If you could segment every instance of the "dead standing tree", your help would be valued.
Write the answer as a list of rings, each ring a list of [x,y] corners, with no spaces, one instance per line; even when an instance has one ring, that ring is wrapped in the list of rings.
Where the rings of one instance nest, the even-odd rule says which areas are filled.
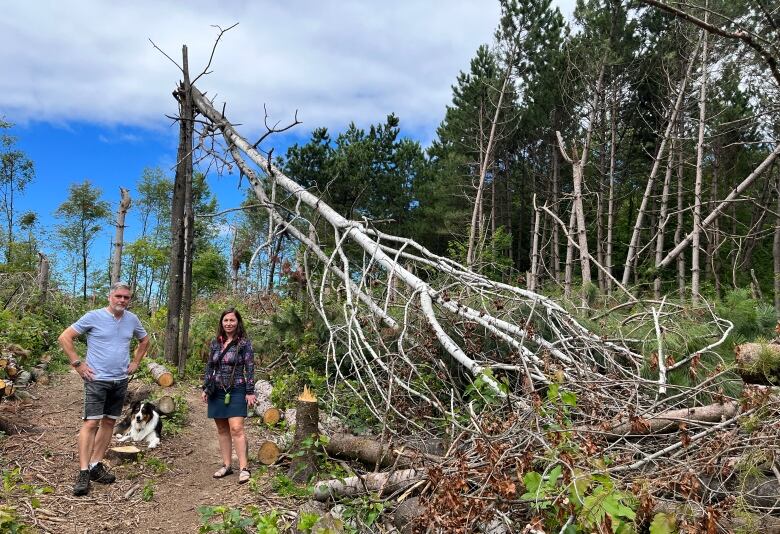
[[[113,252],[111,262],[111,284],[115,283],[120,279],[123,242],[126,215],[131,205],[131,198],[127,189],[120,187],[120,203],[117,211],[116,232],[113,247]]]

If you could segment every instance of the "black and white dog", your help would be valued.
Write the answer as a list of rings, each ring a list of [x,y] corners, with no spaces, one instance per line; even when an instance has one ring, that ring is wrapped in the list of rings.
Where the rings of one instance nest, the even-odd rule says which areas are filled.
[[[130,426],[128,431],[124,435],[116,433],[117,441],[121,443],[130,440],[137,442],[146,440],[149,449],[155,448],[159,445],[162,428],[162,422],[160,414],[155,405],[149,402],[135,402],[132,406],[130,412]]]

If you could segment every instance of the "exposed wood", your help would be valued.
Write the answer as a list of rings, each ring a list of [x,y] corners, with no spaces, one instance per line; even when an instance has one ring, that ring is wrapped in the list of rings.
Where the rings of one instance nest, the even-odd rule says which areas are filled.
[[[174,378],[171,372],[167,370],[164,366],[151,360],[147,360],[147,367],[155,380],[161,387],[170,387],[174,382]]]
[[[262,417],[264,423],[269,426],[274,426],[280,422],[283,418],[283,412],[275,407],[269,407],[263,412]]]
[[[361,476],[347,477],[343,479],[323,480],[314,485],[313,498],[319,501],[323,501],[332,498],[352,496],[368,492],[379,492],[383,494],[396,492],[422,479],[423,472],[413,469],[406,469],[391,472],[371,473]]]
[[[316,442],[319,435],[319,430],[318,426],[319,414],[317,398],[312,393],[306,385],[303,391],[299,396],[296,402],[296,425],[292,448],[293,457],[288,473],[290,477],[297,482],[302,483],[308,482],[311,477],[316,473],[317,467],[315,452]]]
[[[273,465],[278,461],[282,453],[281,449],[275,442],[268,440],[262,442],[258,450],[257,457],[260,462],[265,465]]]
[[[124,462],[137,461],[139,455],[142,451],[138,447],[131,445],[125,446],[110,447],[106,452],[106,457],[112,459]]]

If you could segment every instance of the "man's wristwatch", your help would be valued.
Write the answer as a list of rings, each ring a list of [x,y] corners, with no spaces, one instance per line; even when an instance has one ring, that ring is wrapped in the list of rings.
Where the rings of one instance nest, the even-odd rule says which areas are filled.
[[[83,362],[79,359],[77,359],[71,362],[71,366],[77,370],[82,363]]]

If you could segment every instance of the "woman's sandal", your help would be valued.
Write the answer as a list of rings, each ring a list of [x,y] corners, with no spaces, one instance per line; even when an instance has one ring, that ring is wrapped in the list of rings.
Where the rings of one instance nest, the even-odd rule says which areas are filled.
[[[251,473],[249,469],[245,468],[244,468],[240,470],[239,476],[238,483],[241,484],[245,483],[250,480],[251,476]]]
[[[217,479],[220,478],[230,475],[233,473],[232,467],[224,465],[216,471],[213,475],[213,478]]]

